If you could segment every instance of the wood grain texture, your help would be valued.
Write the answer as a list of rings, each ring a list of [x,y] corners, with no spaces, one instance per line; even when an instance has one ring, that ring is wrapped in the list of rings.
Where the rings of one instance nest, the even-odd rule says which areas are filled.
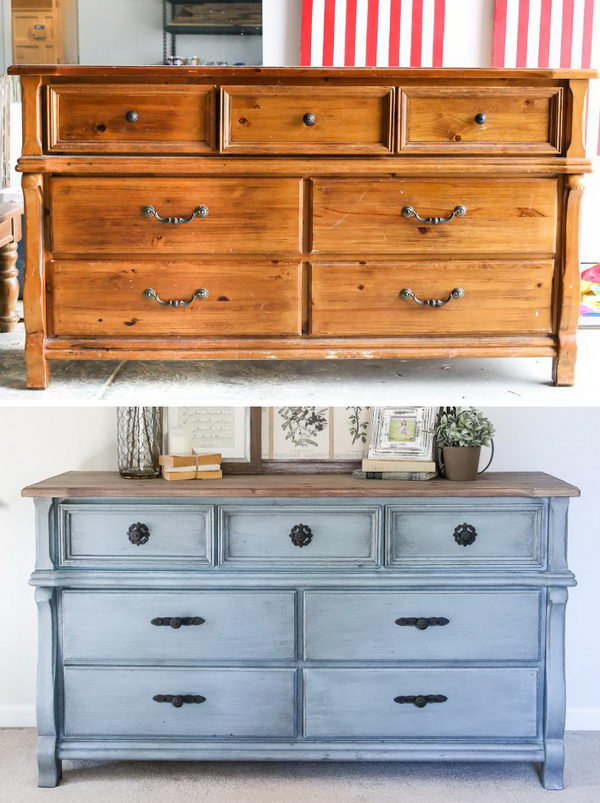
[[[213,151],[215,143],[215,90],[214,86],[192,85],[175,86],[111,84],[107,85],[78,85],[46,86],[48,151],[56,153],[200,153]],[[137,120],[130,122],[125,117],[131,110],[139,116]]]
[[[300,334],[301,273],[299,265],[272,260],[257,264],[190,261],[62,261],[50,263],[48,284],[52,336],[163,336],[172,334],[178,337],[212,335],[217,332],[224,337]],[[208,290],[208,298],[195,300],[190,306],[177,308],[159,305],[158,301],[144,297],[145,289],[153,289],[162,300],[190,300],[198,289]]]
[[[221,101],[222,111],[222,150],[235,153],[341,154],[346,153],[389,154],[392,149],[392,122],[393,90],[389,87],[330,87],[326,89],[260,86],[249,88],[241,86],[222,87]],[[305,125],[304,114],[313,114],[317,121],[312,125]]]
[[[552,180],[465,179],[370,179],[314,180],[313,211],[314,220],[313,247],[315,252],[420,254],[437,253],[543,252],[553,253],[556,248],[557,211],[556,182]],[[400,211],[406,206],[411,206],[422,216],[449,216],[458,204],[467,207],[467,215],[436,225],[422,224],[414,218],[404,218]]]
[[[49,369],[45,353],[47,329],[45,278],[46,247],[44,233],[44,191],[43,176],[39,174],[24,174],[22,178],[22,187],[24,199],[25,217],[24,235],[25,239],[25,279],[23,297],[26,334],[25,354],[27,375],[27,387],[34,389],[43,389],[47,387],[49,379]]]
[[[133,498],[146,495],[157,498],[254,497],[316,497],[348,498],[389,497],[440,497],[449,495],[463,497],[545,497],[565,497],[580,496],[577,488],[553,476],[540,472],[488,472],[473,482],[451,482],[441,478],[424,482],[357,480],[345,475],[277,475],[231,476],[205,484],[200,482],[174,484],[159,480],[129,480],[121,478],[117,472],[66,472],[25,488],[21,494],[26,497]]]
[[[407,262],[355,264],[316,264],[312,266],[312,330],[315,335],[381,336],[433,334],[549,333],[552,329],[552,294],[554,262],[495,262],[481,263],[452,261],[447,263],[433,262]],[[400,295],[402,289],[409,289],[421,300],[446,300],[454,288],[464,289],[464,298],[450,300],[444,307],[421,307],[413,300],[403,300]]]

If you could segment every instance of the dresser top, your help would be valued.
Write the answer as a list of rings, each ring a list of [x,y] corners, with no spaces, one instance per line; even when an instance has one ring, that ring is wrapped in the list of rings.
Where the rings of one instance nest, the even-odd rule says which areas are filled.
[[[452,482],[442,479],[426,481],[355,480],[349,475],[342,474],[238,475],[225,477],[221,480],[168,482],[161,479],[149,480],[125,480],[116,472],[67,472],[25,488],[21,494],[26,497],[109,497],[128,498],[151,497],[155,498],[250,497],[327,497],[331,498],[384,497],[573,497],[581,495],[578,488],[543,472],[488,472],[474,482]]]
[[[91,78],[154,78],[162,80],[169,78],[207,78],[215,81],[224,78],[283,80],[308,79],[352,79],[395,80],[409,78],[444,78],[465,80],[514,78],[521,79],[552,79],[593,78],[598,76],[597,70],[585,69],[464,68],[362,68],[256,67],[217,67],[129,66],[35,65],[14,65],[8,68],[8,74],[21,75],[40,75]]]

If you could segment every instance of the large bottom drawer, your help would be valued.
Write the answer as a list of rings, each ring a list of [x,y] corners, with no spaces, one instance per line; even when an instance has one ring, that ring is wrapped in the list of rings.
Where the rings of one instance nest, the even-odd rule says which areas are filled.
[[[51,262],[49,286],[52,334],[56,336],[210,336],[219,337],[299,334],[301,330],[300,309],[300,269],[297,264],[272,261],[259,264],[188,261],[99,261],[89,262],[70,260]]]
[[[538,671],[534,668],[445,668],[441,669],[313,669],[305,671],[305,733],[308,738],[498,738],[530,738],[537,735],[538,685]],[[438,698],[420,706],[427,697]],[[413,697],[417,703],[405,700]]]
[[[291,669],[162,669],[131,667],[120,669],[66,667],[65,672],[64,732],[67,737],[90,735],[100,736],[171,737],[292,737],[295,733],[295,671]],[[156,701],[155,696],[182,696],[184,700]]]
[[[312,334],[324,336],[381,336],[437,334],[549,333],[551,329],[553,261],[448,262],[406,263],[333,264],[312,265]]]

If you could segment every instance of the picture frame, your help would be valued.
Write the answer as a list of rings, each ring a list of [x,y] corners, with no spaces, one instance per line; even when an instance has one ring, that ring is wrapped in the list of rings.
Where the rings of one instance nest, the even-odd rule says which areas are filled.
[[[368,450],[368,459],[423,460],[434,460],[435,450],[434,427],[439,408],[433,407],[379,407],[374,410]]]
[[[262,407],[163,407],[163,417],[165,438],[164,451],[168,453],[168,444],[169,430],[183,428],[189,430],[192,440],[193,447],[208,452],[217,452],[222,454],[222,469],[224,475],[261,474],[261,441]]]

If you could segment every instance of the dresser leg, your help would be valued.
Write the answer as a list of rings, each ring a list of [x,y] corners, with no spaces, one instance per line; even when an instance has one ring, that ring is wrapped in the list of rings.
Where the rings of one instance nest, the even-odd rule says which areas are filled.
[[[49,382],[49,364],[45,355],[44,344],[42,339],[36,336],[28,336],[26,342],[25,355],[27,378],[27,387],[31,389],[46,389]]]
[[[62,761],[56,757],[55,739],[52,737],[40,736],[38,739],[38,787],[56,787],[62,776]]]
[[[14,241],[0,247],[0,333],[13,332],[20,318],[16,312],[16,305],[19,291],[18,272],[16,267],[17,257],[17,245]]]
[[[562,740],[546,742],[545,748],[546,754],[546,758],[541,768],[541,780],[544,788],[550,790],[562,790],[564,787],[564,746]]]
[[[577,349],[574,335],[565,342],[566,338],[562,338],[559,347],[559,353],[553,358],[553,383],[557,386],[572,386],[574,383],[574,375]]]

